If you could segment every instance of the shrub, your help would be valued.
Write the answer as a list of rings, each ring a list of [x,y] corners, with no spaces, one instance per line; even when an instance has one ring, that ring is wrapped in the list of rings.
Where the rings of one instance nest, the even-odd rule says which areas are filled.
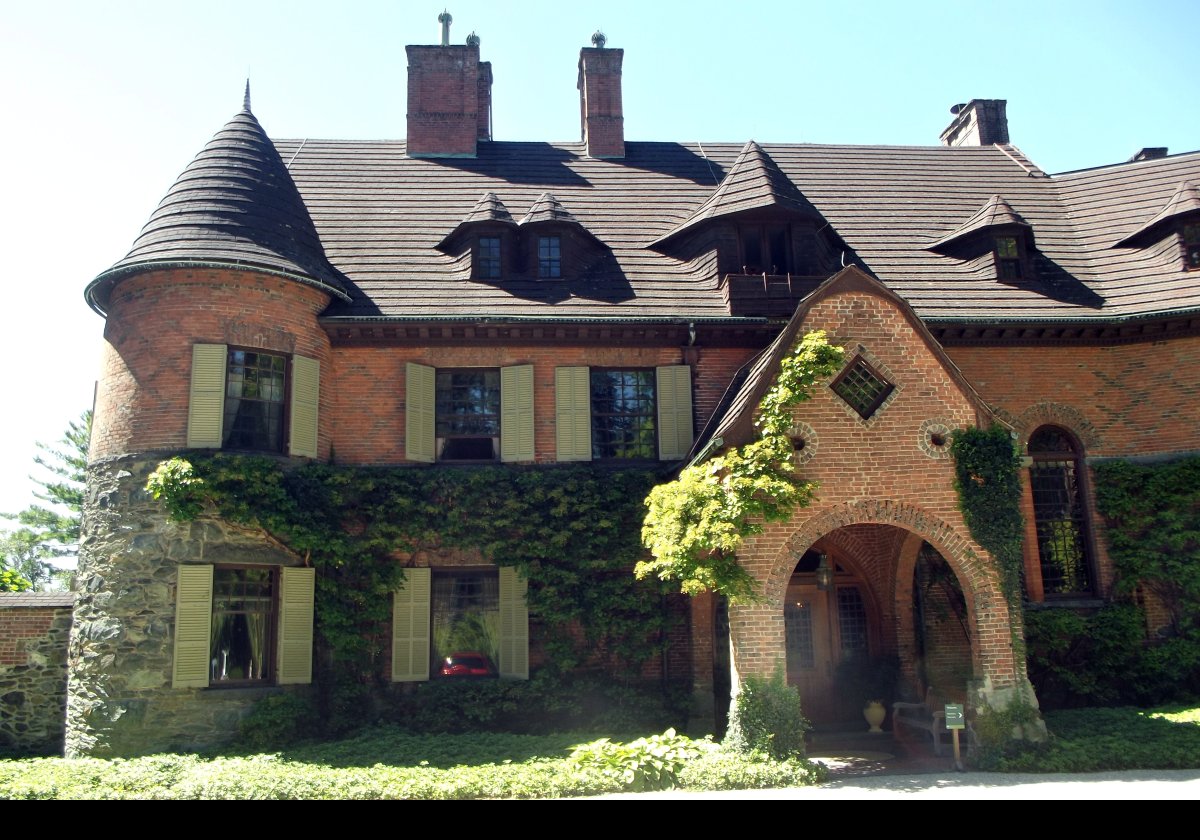
[[[679,775],[689,760],[699,757],[699,751],[687,737],[677,735],[674,729],[668,729],[663,734],[646,737],[627,743],[616,743],[606,738],[577,746],[570,755],[570,761],[582,769],[595,769],[608,778],[620,781],[624,788],[635,792],[672,788],[676,786]]]
[[[1089,615],[1062,609],[1026,609],[1025,622],[1029,674],[1043,709],[1053,709],[1095,705],[1137,704],[1144,705],[1191,698],[1200,688],[1200,641],[1187,635],[1147,644],[1143,612],[1133,604],[1110,604]]]
[[[272,695],[258,702],[239,723],[239,743],[252,748],[278,748],[321,736],[320,722],[314,706],[306,697],[288,693]]]
[[[767,679],[750,676],[743,681],[730,709],[728,729],[724,743],[728,748],[745,753],[759,751],[778,759],[801,757],[805,754],[805,733],[811,728],[802,713],[799,691],[793,686],[787,685],[782,667],[777,667],[772,677]]]

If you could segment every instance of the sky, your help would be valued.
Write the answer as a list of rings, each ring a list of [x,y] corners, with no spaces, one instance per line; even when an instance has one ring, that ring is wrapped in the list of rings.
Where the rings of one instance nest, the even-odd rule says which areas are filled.
[[[625,131],[628,140],[933,145],[950,120],[949,107],[974,98],[1007,99],[1011,140],[1047,173],[1120,163],[1145,146],[1167,146],[1172,153],[1200,150],[1199,51],[1200,3],[1193,0],[1009,0],[1005,2],[708,2],[543,2],[442,0],[453,16],[451,43],[462,43],[473,30],[481,39],[481,57],[493,65],[493,123],[495,140],[579,140],[577,54],[599,28],[612,48],[623,48]],[[251,81],[254,114],[275,138],[391,139],[405,136],[406,45],[439,43],[441,3],[365,1],[187,0],[61,0],[53,3],[5,3],[0,13],[0,82],[6,116],[0,135],[0,233],[9,301],[0,338],[10,404],[0,417],[0,511],[14,512],[32,503],[35,441],[52,443],[91,402],[103,343],[103,320],[85,305],[81,292],[91,279],[122,257],[178,174],[240,107],[246,78]]]

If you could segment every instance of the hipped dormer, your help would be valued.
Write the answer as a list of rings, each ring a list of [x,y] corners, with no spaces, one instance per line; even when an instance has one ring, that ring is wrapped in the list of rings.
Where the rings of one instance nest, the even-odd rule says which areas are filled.
[[[650,244],[652,248],[686,260],[715,249],[721,281],[731,315],[789,316],[798,301],[838,268],[840,254],[848,249],[814,205],[761,146],[750,140],[707,200],[684,221]]]
[[[1116,248],[1142,248],[1160,241],[1169,236],[1178,237],[1183,270],[1200,270],[1200,189],[1193,181],[1185,181],[1180,184],[1162,209],[1112,246]]]
[[[996,278],[1005,281],[1031,280],[1033,273],[1032,255],[1035,245],[1032,226],[1000,195],[992,195],[983,206],[957,228],[929,244],[926,248],[966,262],[991,261]]]

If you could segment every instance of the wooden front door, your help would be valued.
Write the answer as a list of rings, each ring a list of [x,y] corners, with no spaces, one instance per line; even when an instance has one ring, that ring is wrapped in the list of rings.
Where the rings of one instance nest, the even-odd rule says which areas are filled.
[[[835,669],[836,665],[833,621],[829,593],[819,591],[815,585],[794,585],[789,587],[784,610],[788,683],[797,686],[800,690],[803,713],[814,723],[833,722],[837,717],[833,694]]]

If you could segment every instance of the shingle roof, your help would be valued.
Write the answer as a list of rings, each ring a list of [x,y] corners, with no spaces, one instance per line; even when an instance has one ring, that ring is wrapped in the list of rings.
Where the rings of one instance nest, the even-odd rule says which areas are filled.
[[[331,262],[352,281],[350,303],[331,305],[328,316],[409,318],[728,319],[713,253],[683,260],[649,246],[703,217],[783,205],[820,214],[864,266],[929,322],[1002,321],[1038,322],[1137,316],[1200,307],[1200,284],[1161,253],[1112,249],[1112,244],[1163,209],[1181,181],[1200,178],[1200,152],[1061,176],[1045,176],[1012,147],[918,147],[627,142],[624,160],[593,160],[579,143],[480,142],[476,159],[422,159],[406,157],[404,141],[309,140],[276,141],[309,210]],[[551,286],[526,277],[474,282],[453,257],[436,249],[490,191],[516,217],[527,216],[548,192],[588,231],[611,249],[612,257],[587,277]],[[1036,234],[1035,281],[1018,285],[997,283],[991,260],[964,260],[926,248],[986,208],[995,196],[1003,196],[991,218],[1024,219]]]
[[[16,593],[0,592],[0,609],[11,608],[51,608],[72,607],[74,603],[74,594],[69,592],[22,592]]]
[[[1183,181],[1176,190],[1161,211],[1113,246],[1116,247],[1130,247],[1147,238],[1151,231],[1160,225],[1186,214],[1200,212],[1200,190],[1193,181]]]
[[[165,265],[198,264],[252,267],[277,273],[326,289],[335,295],[346,298],[343,283],[326,258],[313,222],[278,152],[250,110],[247,93],[246,107],[219,131],[180,176],[159,205],[125,257],[90,283],[85,294],[91,306],[104,311],[113,280],[131,273]]]

